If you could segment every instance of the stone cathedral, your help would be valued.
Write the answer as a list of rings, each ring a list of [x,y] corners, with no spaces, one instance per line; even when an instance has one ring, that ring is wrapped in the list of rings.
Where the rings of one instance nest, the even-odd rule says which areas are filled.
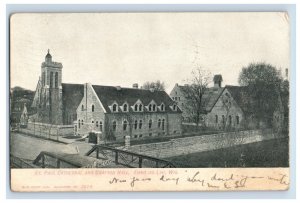
[[[76,120],[76,110],[83,95],[83,84],[62,84],[62,70],[63,66],[62,63],[54,62],[51,55],[48,50],[45,60],[41,65],[41,75],[38,82],[33,102],[32,107],[36,109],[36,113],[32,119],[36,122],[45,123],[56,125],[68,125],[73,124],[73,121]]]

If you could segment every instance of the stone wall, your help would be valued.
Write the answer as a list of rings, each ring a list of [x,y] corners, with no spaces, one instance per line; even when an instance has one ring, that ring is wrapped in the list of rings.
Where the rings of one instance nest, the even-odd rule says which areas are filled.
[[[160,113],[127,113],[107,114],[106,121],[106,125],[105,130],[108,135],[110,132],[110,136],[114,136],[116,140],[123,140],[126,135],[128,135],[133,139],[139,139],[155,137],[172,135],[172,136],[181,134],[181,114],[172,114]],[[116,130],[114,131],[112,126],[113,122],[116,122]],[[124,120],[127,124],[126,130],[124,130]],[[149,128],[149,123],[150,119],[152,121],[151,128]],[[159,125],[159,119],[160,121],[160,128]]]
[[[98,98],[91,85],[89,84],[85,84],[84,91],[84,96],[82,100],[77,109],[77,120],[76,122],[77,134],[82,135],[86,135],[90,132],[95,131],[101,131],[100,127],[100,123],[102,123],[102,132],[104,129],[104,125],[105,119],[104,110]],[[92,111],[92,106],[94,106],[94,111]]]
[[[264,140],[276,138],[276,135],[270,130],[265,131],[259,130],[250,130],[248,131],[243,131],[222,133],[189,137],[171,139],[170,141],[166,142],[155,143],[139,145],[134,145],[127,150],[155,157],[159,158],[163,158],[176,156],[193,153],[212,150],[250,143],[257,142]]]

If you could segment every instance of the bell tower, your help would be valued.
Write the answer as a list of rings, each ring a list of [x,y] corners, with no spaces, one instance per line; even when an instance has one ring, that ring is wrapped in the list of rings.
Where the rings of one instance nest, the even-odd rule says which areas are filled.
[[[63,67],[61,63],[52,61],[52,57],[49,48],[45,57],[45,61],[41,63],[41,72],[42,78],[41,76],[42,95],[40,108],[39,115],[41,121],[46,123],[53,124],[57,125],[62,124],[62,87],[61,83],[62,79],[62,67]]]

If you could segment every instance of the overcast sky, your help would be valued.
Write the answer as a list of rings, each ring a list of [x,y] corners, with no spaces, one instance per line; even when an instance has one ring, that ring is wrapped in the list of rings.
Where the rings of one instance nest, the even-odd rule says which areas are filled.
[[[176,83],[183,84],[185,79],[189,77],[191,71],[198,65],[208,70],[213,74],[222,74],[224,84],[237,85],[240,69],[252,62],[266,62],[283,69],[289,68],[289,27],[288,18],[285,13],[137,13],[103,14],[16,14],[11,19],[11,87],[20,86],[34,91],[40,74],[40,67],[49,48],[53,60],[63,64],[63,74],[62,78],[64,83],[89,83],[101,85],[119,85],[125,87],[131,87],[134,82],[140,85],[146,81],[160,80],[165,82],[168,94]]]

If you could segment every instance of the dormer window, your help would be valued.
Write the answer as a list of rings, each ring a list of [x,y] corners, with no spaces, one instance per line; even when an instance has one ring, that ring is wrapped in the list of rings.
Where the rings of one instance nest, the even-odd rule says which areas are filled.
[[[128,111],[128,106],[129,105],[125,104],[123,106],[123,111],[126,112]]]
[[[176,111],[177,109],[177,105],[175,103],[173,106],[173,111]]]
[[[113,112],[117,112],[117,106],[118,108],[117,104],[113,104],[112,109]]]
[[[157,105],[153,104],[153,111],[156,111],[156,106]]]
[[[138,104],[135,104],[134,108],[134,112],[135,110],[137,113],[138,109]]]
[[[133,108],[135,112],[143,112],[143,105],[141,101],[139,100],[134,104]]]
[[[161,104],[161,111],[165,111],[165,105],[163,104]]]
[[[155,112],[157,110],[157,106],[154,100],[152,100],[148,105],[148,111],[151,112]]]

